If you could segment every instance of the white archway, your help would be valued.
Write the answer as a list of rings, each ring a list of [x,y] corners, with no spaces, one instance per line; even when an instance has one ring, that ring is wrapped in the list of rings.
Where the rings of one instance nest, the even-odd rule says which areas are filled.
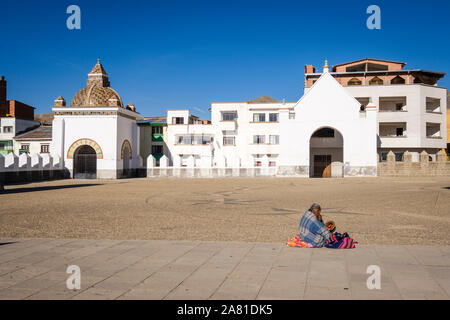
[[[309,177],[331,177],[331,163],[337,161],[344,162],[344,154],[343,149],[344,145],[343,136],[338,130],[330,126],[326,126],[316,129],[311,135],[309,143],[309,156],[310,164]]]

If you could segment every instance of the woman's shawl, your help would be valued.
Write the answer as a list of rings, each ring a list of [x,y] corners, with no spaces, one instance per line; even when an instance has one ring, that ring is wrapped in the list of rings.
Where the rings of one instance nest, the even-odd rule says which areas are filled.
[[[315,247],[320,247],[324,246],[327,242],[327,240],[331,240],[331,234],[322,222],[318,220],[318,219],[311,211],[307,210],[302,217],[300,221],[299,228],[299,232],[298,237],[302,240],[313,245]]]

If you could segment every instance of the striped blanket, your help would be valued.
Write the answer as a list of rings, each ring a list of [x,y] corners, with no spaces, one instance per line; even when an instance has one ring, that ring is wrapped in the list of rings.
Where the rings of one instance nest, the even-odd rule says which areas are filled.
[[[325,245],[326,248],[339,249],[348,249],[355,248],[355,244],[358,243],[352,239],[346,232],[342,234],[336,232],[331,235],[331,239],[326,241],[328,242]]]
[[[331,237],[323,247],[334,249],[348,249],[355,248],[355,244],[358,243],[352,239],[347,233],[341,234],[336,232],[331,235]],[[297,235],[288,241],[287,241],[286,245],[291,247],[314,248],[312,244],[304,241]]]

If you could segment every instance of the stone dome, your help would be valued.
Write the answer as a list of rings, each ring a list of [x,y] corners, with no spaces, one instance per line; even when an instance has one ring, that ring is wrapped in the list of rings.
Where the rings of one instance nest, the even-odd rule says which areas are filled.
[[[98,59],[97,63],[88,75],[87,86],[79,90],[72,99],[70,106],[73,107],[97,107],[118,106],[123,107],[122,99],[118,93],[114,89],[110,88],[110,85],[107,74],[100,62]]]

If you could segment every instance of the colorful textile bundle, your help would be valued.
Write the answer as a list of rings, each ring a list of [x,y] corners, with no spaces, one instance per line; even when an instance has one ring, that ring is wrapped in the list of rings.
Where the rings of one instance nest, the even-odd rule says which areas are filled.
[[[331,239],[326,241],[328,242],[323,246],[327,248],[338,249],[348,249],[355,248],[355,243],[358,243],[352,239],[348,234],[346,231],[343,235],[337,232],[336,232],[331,235]]]
[[[334,249],[348,249],[355,248],[355,244],[358,243],[352,239],[347,233],[342,234],[336,232],[336,233],[332,234],[331,237],[323,247]],[[314,248],[313,244],[303,241],[297,234],[296,236],[287,241],[286,245],[292,247],[310,248]]]
[[[302,240],[296,234],[296,236],[289,240],[286,244],[287,246],[294,247],[311,248],[315,247],[313,245]]]

